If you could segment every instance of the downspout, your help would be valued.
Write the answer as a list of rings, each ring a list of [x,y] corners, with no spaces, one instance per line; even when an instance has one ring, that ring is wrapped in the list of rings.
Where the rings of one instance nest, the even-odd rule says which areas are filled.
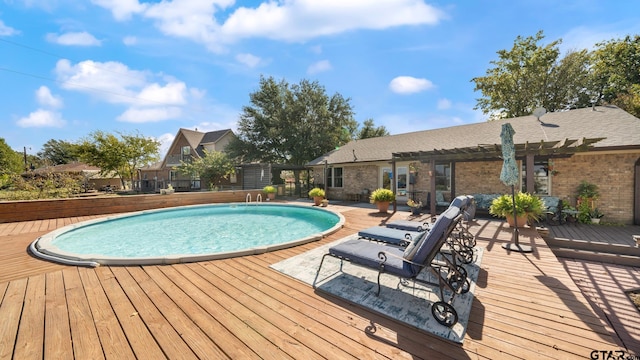
[[[429,195],[430,201],[430,214],[432,217],[436,215],[436,183],[435,179],[436,171],[435,160],[436,159],[432,158],[429,160],[430,164],[429,170],[430,180],[430,188],[429,192],[430,196]]]
[[[391,188],[392,192],[396,195],[394,198],[393,205],[393,211],[396,212],[397,208],[397,187],[396,176],[397,176],[396,169],[396,162],[395,157],[392,156],[392,169]]]

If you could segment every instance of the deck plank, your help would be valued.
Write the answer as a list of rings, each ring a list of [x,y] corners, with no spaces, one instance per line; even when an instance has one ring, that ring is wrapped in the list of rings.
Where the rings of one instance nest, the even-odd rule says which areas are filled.
[[[25,296],[20,328],[17,337],[14,358],[19,359],[42,359],[44,355],[42,345],[44,341],[45,292],[45,275],[37,275],[28,278],[27,290]]]
[[[135,356],[120,325],[108,299],[98,279],[96,272],[91,269],[85,268],[78,268],[79,275],[81,279],[86,295],[88,304],[91,310],[92,317],[95,322],[96,330],[100,339],[104,355],[106,359],[120,360],[135,359]]]
[[[103,289],[125,335],[128,343],[136,357],[137,358],[161,359],[166,357],[162,350],[139,315],[136,309],[130,301],[111,271],[109,267],[100,267],[94,270]]]
[[[141,267],[126,267],[132,278],[140,285],[142,289],[166,319],[174,328],[190,349],[194,352],[197,357],[202,358],[229,359],[229,357],[218,347],[211,340],[187,314],[191,310],[183,308],[188,305],[184,303],[175,303],[167,293],[172,291],[175,285],[164,282],[161,277],[155,277],[152,279]],[[177,305],[183,311],[174,311]],[[159,287],[160,283],[168,286],[163,288]]]
[[[371,208],[331,205],[332,209],[343,213],[347,220],[343,229],[319,241],[266,254],[187,264],[148,266],[82,268],[59,265],[34,258],[26,252],[28,244],[43,233],[64,225],[99,217],[95,215],[71,218],[0,224],[0,331],[0,353],[17,358],[70,358],[105,357],[109,359],[155,358],[228,358],[259,359],[327,358],[398,359],[419,358],[458,359],[462,358],[585,359],[595,349],[617,349],[633,340],[639,322],[624,307],[624,294],[610,291],[640,286],[639,270],[558,260],[543,240],[531,229],[522,229],[520,242],[533,245],[534,252],[527,255],[506,251],[500,247],[511,239],[511,230],[503,222],[478,219],[471,226],[480,246],[485,248],[465,341],[461,346],[322,292],[269,268],[271,264],[392,219],[407,219],[408,213],[398,212],[383,216]],[[614,326],[622,326],[627,332],[613,331]],[[622,236],[616,230],[611,237]],[[585,286],[586,281],[599,286]]]
[[[27,284],[27,279],[21,279],[8,285],[0,306],[0,338],[0,359],[11,358],[14,351],[15,341],[19,326]]]
[[[51,272],[46,274],[46,289],[45,312],[45,328],[44,351],[45,358],[54,359],[66,359],[73,358],[73,350],[70,325],[69,324],[69,311],[67,307],[63,276],[61,271]]]
[[[180,335],[172,325],[161,313],[150,298],[147,296],[141,287],[131,276],[125,267],[112,267],[111,269],[119,284],[120,283],[129,300],[136,310],[136,316],[140,317],[155,339],[167,357],[171,359],[197,359],[196,355],[183,340]]]

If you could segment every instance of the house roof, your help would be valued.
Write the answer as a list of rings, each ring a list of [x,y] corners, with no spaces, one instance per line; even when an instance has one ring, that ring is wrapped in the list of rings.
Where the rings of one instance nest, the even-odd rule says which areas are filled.
[[[90,173],[96,173],[100,172],[100,168],[95,166],[80,162],[72,162],[70,163],[51,166],[45,166],[36,169],[32,171],[37,174],[44,173],[83,173],[81,172]]]
[[[337,149],[309,162],[308,165],[322,165],[326,159],[327,164],[353,163],[391,160],[394,153],[427,152],[450,149],[465,148],[481,145],[501,144],[500,136],[502,123],[510,122],[515,131],[514,144],[564,141],[566,138],[571,140],[604,138],[592,145],[592,150],[602,150],[626,148],[640,148],[640,120],[616,106],[600,106],[561,112],[547,113],[538,119],[532,115],[464,125],[352,141]]]

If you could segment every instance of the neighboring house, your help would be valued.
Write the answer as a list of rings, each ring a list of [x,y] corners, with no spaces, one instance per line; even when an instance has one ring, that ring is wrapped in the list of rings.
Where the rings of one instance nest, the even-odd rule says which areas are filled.
[[[166,188],[170,184],[178,191],[196,191],[208,189],[208,184],[201,183],[199,177],[193,177],[179,173],[176,169],[183,162],[187,163],[204,156],[204,150],[213,151],[223,151],[235,135],[231,129],[222,130],[207,132],[202,132],[180,128],[167,153],[162,161],[150,166],[146,166],[140,169],[140,190],[146,192],[156,192],[162,188]],[[231,176],[227,183],[221,185],[224,187],[238,187],[242,185],[238,183],[238,176]]]
[[[640,224],[640,119],[614,106],[600,106],[546,114],[540,117],[528,116],[353,141],[308,163],[312,167],[317,183],[326,184],[328,198],[333,199],[349,199],[380,187],[394,189],[401,203],[412,197],[426,203],[434,210],[437,197],[443,196],[445,202],[459,194],[481,194],[507,193],[511,190],[499,180],[502,166],[500,136],[502,124],[508,121],[515,130],[516,156],[522,170],[520,189],[532,193],[558,197],[566,204],[576,206],[576,187],[583,179],[599,186],[600,196],[597,205],[604,213],[608,221]]]
[[[118,175],[110,174],[100,175],[101,169],[98,167],[79,162],[71,162],[71,163],[52,166],[46,166],[33,170],[33,174],[42,175],[49,173],[64,173],[72,175],[81,175],[84,179],[84,186],[86,190],[100,190],[109,187],[116,190],[122,187],[121,179]]]

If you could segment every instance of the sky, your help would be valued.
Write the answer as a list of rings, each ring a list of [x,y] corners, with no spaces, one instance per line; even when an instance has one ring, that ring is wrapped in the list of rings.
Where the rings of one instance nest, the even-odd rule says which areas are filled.
[[[435,1],[413,0],[265,0],[250,1],[214,0],[175,0],[153,1],[125,0],[0,0],[0,136],[15,150],[36,154],[48,140],[78,141],[98,130],[111,133],[138,134],[159,140],[164,154],[180,128],[208,131],[230,129],[235,131],[243,106],[250,105],[249,95],[259,90],[260,76],[296,84],[304,79],[320,83],[330,97],[337,93],[349,99],[357,121],[362,124],[367,119],[395,134],[487,121],[487,115],[474,108],[481,94],[474,91],[473,78],[483,76],[498,58],[497,51],[511,49],[517,37],[532,37],[540,30],[544,32],[543,46],[561,38],[562,53],[572,50],[593,49],[596,43],[640,34],[640,0],[485,0]]]

